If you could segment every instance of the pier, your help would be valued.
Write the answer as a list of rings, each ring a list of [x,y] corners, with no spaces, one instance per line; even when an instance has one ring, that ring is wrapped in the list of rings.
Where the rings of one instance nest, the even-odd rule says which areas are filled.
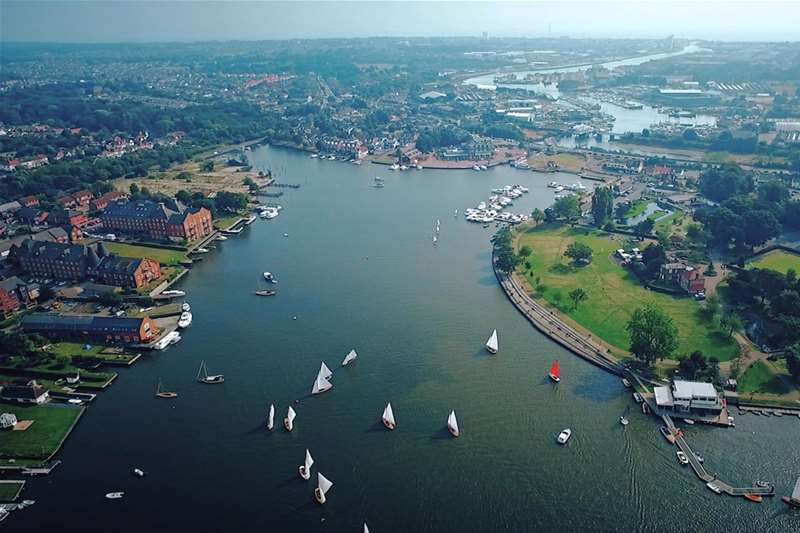
[[[623,375],[625,371],[622,365],[615,359],[607,353],[606,349],[580,333],[557,317],[554,313],[537,302],[525,292],[512,277],[500,272],[497,268],[493,251],[492,263],[495,275],[508,298],[521,313],[527,318],[530,323],[547,336],[569,350],[590,362],[604,369],[617,375]]]
[[[702,481],[706,483],[713,482],[722,492],[734,497],[742,497],[746,494],[762,496],[774,496],[775,490],[773,486],[765,487],[760,487],[756,486],[740,488],[734,487],[708,472],[692,450],[681,431],[678,431],[669,415],[661,415],[662,420],[675,437],[676,444],[689,460],[689,464],[696,475]]]

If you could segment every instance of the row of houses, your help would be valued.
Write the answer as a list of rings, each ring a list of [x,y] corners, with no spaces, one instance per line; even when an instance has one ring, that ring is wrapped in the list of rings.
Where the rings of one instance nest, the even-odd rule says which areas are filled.
[[[49,313],[32,313],[22,318],[21,323],[22,330],[29,333],[36,333],[54,340],[71,340],[81,342],[89,341],[98,343],[115,344],[145,343],[154,339],[159,332],[156,323],[150,317],[126,317]]]

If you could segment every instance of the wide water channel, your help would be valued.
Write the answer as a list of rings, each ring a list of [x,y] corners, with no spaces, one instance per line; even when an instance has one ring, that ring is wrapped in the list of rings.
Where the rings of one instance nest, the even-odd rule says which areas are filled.
[[[631,409],[631,424],[623,429],[617,419],[634,401],[618,379],[575,357],[535,331],[507,300],[491,272],[489,238],[493,229],[464,222],[463,209],[486,199],[491,188],[518,182],[532,189],[511,210],[526,211],[551,204],[554,192],[545,183],[575,179],[500,167],[485,172],[428,170],[392,173],[384,166],[318,161],[298,152],[264,147],[252,151],[251,159],[261,168],[281,169],[280,181],[303,185],[278,199],[285,208],[277,219],[257,222],[207,255],[183,282],[195,317],[182,342],[162,353],[148,353],[91,406],[59,455],[64,462],[51,476],[32,481],[26,495],[38,504],[6,521],[8,531],[78,530],[86,532],[196,531],[359,532],[365,520],[373,532],[659,531],[798,531],[800,514],[791,515],[777,497],[758,504],[713,494],[675,459],[675,450],[658,434],[656,421]],[[688,439],[725,481],[743,485],[760,478],[775,481],[779,494],[787,494],[800,471],[800,421],[795,418],[769,419],[750,415],[737,418],[736,429],[687,428]],[[307,447],[314,457],[313,476],[318,470],[335,483],[322,507],[312,497],[313,484],[296,475]],[[332,390],[318,397],[308,396],[322,360],[334,370]],[[270,299],[252,296],[265,269],[276,275],[278,295]],[[197,384],[194,377],[202,359],[213,373],[225,373],[226,383],[216,386]],[[387,401],[392,402],[399,427],[386,432],[378,420]],[[452,408],[458,416],[463,436],[453,440],[445,430],[445,419]],[[280,420],[293,400],[298,414],[292,434],[280,429]],[[482,346],[494,327],[500,332],[500,353],[490,357]],[[174,401],[153,398],[158,378],[181,395]],[[544,377],[553,358],[561,360],[562,382],[555,386]],[[269,403],[279,409],[275,432],[263,429]],[[574,431],[568,446],[556,445],[555,436],[566,426]],[[359,351],[357,363],[344,369],[338,365],[352,347]],[[438,247],[431,244],[436,218],[442,220]],[[106,501],[105,492],[127,491],[123,500]],[[374,175],[386,177],[385,189],[372,188]],[[141,479],[130,475],[136,465],[148,473]]]

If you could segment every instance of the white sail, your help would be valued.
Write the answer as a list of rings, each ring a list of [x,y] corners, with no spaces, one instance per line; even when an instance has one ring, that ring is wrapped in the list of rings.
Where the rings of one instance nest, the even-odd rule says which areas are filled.
[[[319,374],[325,379],[329,379],[332,375],[332,371],[327,367],[327,365],[323,362],[322,361]]]
[[[798,478],[798,479],[792,493],[791,498],[796,501],[800,501],[800,478]]]
[[[459,433],[459,429],[456,417],[454,410],[453,409],[450,414],[447,421],[448,428],[452,431],[457,434]]]
[[[328,390],[332,388],[333,385],[326,379],[322,376],[321,372],[317,377],[312,388],[312,394],[319,394]]]
[[[366,523],[364,523],[363,528],[363,533],[369,533],[369,529]]]
[[[270,430],[272,430],[274,426],[274,412],[275,414],[274,404],[271,404],[269,410],[268,420],[267,427]]]
[[[388,403],[383,413],[382,417],[384,421],[388,422],[392,426],[396,425],[396,424],[391,404]]]
[[[497,353],[499,348],[497,330],[495,329],[490,337],[486,344],[486,349],[492,353]]]
[[[435,234],[433,237],[433,243],[436,244],[438,239],[437,240],[437,236]]]
[[[286,417],[290,425],[291,426],[293,422],[296,417],[296,413],[293,408],[290,405],[287,412],[287,417]]]
[[[310,471],[311,466],[313,465],[314,461],[308,449],[306,449],[306,452],[304,466],[306,473],[309,473]]]
[[[353,349],[347,354],[342,363],[342,366],[346,366],[357,358],[357,354],[355,350]]]
[[[319,490],[323,495],[327,493],[333,485],[333,482],[324,477],[321,473],[318,472],[318,486]]]

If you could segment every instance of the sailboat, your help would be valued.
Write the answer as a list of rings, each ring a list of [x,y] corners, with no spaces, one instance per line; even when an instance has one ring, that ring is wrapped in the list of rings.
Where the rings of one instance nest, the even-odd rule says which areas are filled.
[[[305,459],[304,464],[299,467],[299,473],[301,477],[305,480],[310,479],[310,469],[314,462],[314,461],[308,449],[306,449]]]
[[[323,361],[321,364],[319,375],[323,377],[324,379],[328,379],[332,376],[332,372]]]
[[[218,384],[225,382],[224,375],[209,375],[207,371],[206,365],[204,361],[202,361],[196,378],[198,382],[206,384]]]
[[[366,523],[364,523],[363,526],[363,533],[369,533],[369,529]]]
[[[458,214],[458,210],[457,207],[454,211],[454,218],[456,218]]]
[[[319,394],[323,392],[327,391],[331,389],[333,385],[324,377],[321,370],[316,379],[312,388],[312,394]]]
[[[798,478],[795,485],[791,496],[785,496],[781,499],[790,506],[800,508],[800,478]]]
[[[159,379],[155,395],[157,398],[170,399],[176,398],[179,395],[175,392],[167,391],[162,391],[162,381]]]
[[[318,487],[314,491],[315,497],[320,504],[324,504],[326,501],[326,494],[330,489],[333,485],[333,483],[318,472]]]
[[[438,239],[436,235],[434,235],[433,238],[433,245],[436,246],[437,244]]]
[[[342,362],[342,366],[346,366],[352,362],[357,358],[357,354],[355,350],[353,348],[346,356]]]
[[[550,379],[557,383],[560,382],[560,369],[559,365],[558,360],[553,360],[548,375]]]
[[[488,351],[493,354],[497,353],[499,348],[497,330],[494,328],[493,332],[487,341],[485,346]]]
[[[288,408],[287,415],[284,419],[283,423],[286,430],[291,432],[293,429],[293,422],[296,416],[296,413],[290,405]]]
[[[268,430],[272,431],[274,427],[274,415],[275,413],[274,404],[270,404],[269,412],[268,417],[267,426],[266,426]]]
[[[460,433],[456,417],[454,410],[452,410],[447,420],[447,427],[450,433],[455,437],[459,437]]]
[[[396,427],[396,423],[392,408],[390,403],[388,403],[383,413],[382,417],[382,421],[385,427],[390,430],[394,430]]]

